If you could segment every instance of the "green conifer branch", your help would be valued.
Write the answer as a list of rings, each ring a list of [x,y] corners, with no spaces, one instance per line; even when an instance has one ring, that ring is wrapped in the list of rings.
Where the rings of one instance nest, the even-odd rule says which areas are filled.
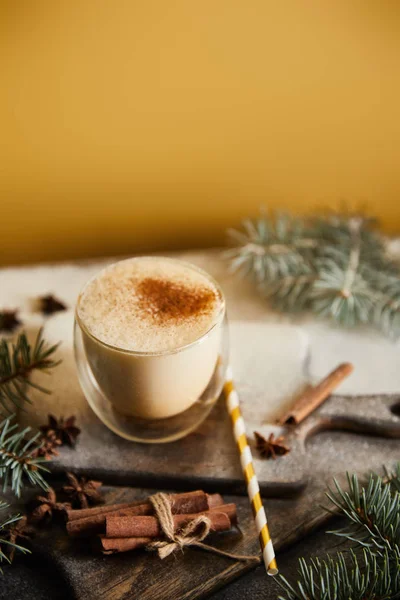
[[[5,419],[0,425],[0,478],[3,482],[3,492],[10,485],[13,492],[19,498],[23,486],[26,481],[33,486],[39,486],[43,489],[48,490],[48,485],[43,476],[44,473],[48,473],[50,471],[42,464],[46,462],[46,458],[37,456],[38,449],[41,447],[42,443],[39,432],[29,438],[26,437],[32,432],[31,426],[20,429],[16,423],[12,423],[13,415]]]
[[[30,380],[30,375],[35,371],[47,372],[51,369],[57,366],[60,362],[53,359],[53,355],[60,344],[49,345],[43,340],[42,329],[38,333],[33,349],[28,341],[25,332],[19,335],[15,344],[4,339],[0,340],[0,404],[7,413],[10,413],[15,407],[20,408],[24,402],[31,402],[28,392],[29,387],[37,389],[46,394],[51,393],[47,389]]]
[[[366,486],[361,486],[356,475],[348,476],[348,490],[344,491],[335,479],[335,490],[329,490],[327,496],[335,507],[335,514],[340,513],[347,521],[347,526],[341,529],[329,532],[349,542],[353,547],[347,552],[339,552],[322,560],[318,558],[309,560],[299,559],[299,579],[294,585],[281,575],[278,581],[286,595],[279,598],[285,600],[387,600],[400,597],[400,463],[393,472],[386,470],[384,478],[372,474]]]
[[[34,433],[30,427],[20,428],[13,420],[12,409],[16,407],[21,408],[25,402],[31,402],[28,392],[29,388],[34,388],[45,393],[51,393],[47,389],[38,384],[31,381],[30,376],[35,371],[47,372],[60,363],[52,358],[59,344],[51,345],[46,343],[40,330],[32,347],[29,343],[25,332],[19,335],[15,343],[2,339],[0,343],[0,406],[9,414],[0,424],[0,479],[3,483],[3,491],[10,485],[13,492],[19,497],[25,483],[29,483],[34,486],[40,486],[47,491],[48,487],[43,475],[49,471],[44,465],[46,458],[38,454],[43,443],[40,432]]]
[[[400,463],[398,463],[393,471],[388,470],[385,466],[384,469],[385,477],[382,479],[385,483],[390,485],[394,491],[396,491],[400,493]]]
[[[346,528],[329,532],[361,545],[376,548],[383,550],[394,551],[400,547],[400,493],[387,484],[383,478],[371,475],[367,487],[360,487],[357,475],[348,476],[349,491],[343,491],[336,480],[334,480],[336,491],[329,490],[327,496],[339,511],[339,513],[345,516],[349,522]]]
[[[232,269],[252,277],[261,293],[278,309],[285,311],[311,310],[319,315],[328,317],[345,326],[352,326],[361,323],[374,323],[387,334],[397,336],[400,332],[400,268],[388,258],[383,240],[372,228],[372,220],[361,216],[331,216],[300,219],[285,215],[269,216],[264,214],[258,219],[244,221],[242,231],[230,230],[228,233],[236,246],[225,254],[230,259]]]
[[[386,551],[381,558],[365,547],[359,557],[352,550],[347,554],[338,552],[334,557],[328,556],[324,559],[315,558],[308,562],[303,559],[299,559],[299,579],[293,586],[285,577],[281,576],[276,580],[285,592],[285,596],[279,596],[279,600],[390,600],[400,597],[400,556],[398,555],[393,565]]]
[[[12,562],[12,557],[15,551],[25,554],[30,553],[30,550],[16,543],[8,538],[8,532],[12,526],[22,519],[22,516],[18,514],[8,515],[3,521],[0,521],[0,564],[5,562],[10,563]],[[10,505],[0,500],[0,511],[4,511],[8,509]],[[2,571],[0,567],[0,574]]]

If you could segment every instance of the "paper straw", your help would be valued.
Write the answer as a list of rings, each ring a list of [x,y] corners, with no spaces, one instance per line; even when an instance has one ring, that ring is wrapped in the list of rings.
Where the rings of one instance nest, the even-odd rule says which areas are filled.
[[[277,575],[278,571],[275,555],[271,538],[269,533],[266,515],[261,499],[258,481],[254,469],[252,456],[245,432],[245,424],[241,412],[239,404],[239,399],[233,383],[232,370],[228,366],[224,388],[227,408],[232,422],[234,436],[239,450],[242,469],[247,486],[247,490],[254,517],[263,557],[264,564],[268,574],[272,576]]]

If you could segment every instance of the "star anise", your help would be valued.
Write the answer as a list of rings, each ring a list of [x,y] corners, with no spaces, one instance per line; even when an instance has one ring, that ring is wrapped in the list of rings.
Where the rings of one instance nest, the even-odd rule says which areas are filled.
[[[50,315],[56,312],[63,311],[67,309],[66,305],[52,295],[50,294],[39,298],[39,304],[41,312],[46,315]]]
[[[256,442],[256,447],[259,452],[261,456],[267,459],[271,458],[274,459],[279,455],[284,455],[290,452],[290,448],[285,444],[285,439],[282,435],[276,438],[272,432],[269,436],[268,439],[259,433],[254,430],[254,434]]]
[[[0,331],[12,332],[15,329],[22,323],[18,318],[18,310],[4,310],[0,312]]]
[[[98,490],[103,483],[99,481],[89,480],[83,477],[79,479],[71,473],[66,473],[68,479],[70,484],[63,487],[64,492],[69,496],[70,496],[75,503],[79,504],[81,508],[88,508],[90,504],[95,504],[103,502],[103,498]]]
[[[67,510],[71,509],[71,503],[67,502],[63,503],[57,502],[56,494],[53,488],[50,488],[46,495],[44,496],[41,495],[36,497],[36,501],[38,504],[31,514],[31,518],[32,522],[49,521],[52,519],[54,512],[64,512]]]
[[[58,456],[59,454],[57,447],[61,446],[62,442],[57,436],[55,432],[51,430],[43,434],[41,438],[41,446],[33,453],[35,457],[43,457],[47,460],[51,460],[53,456]]]
[[[12,544],[16,544],[22,540],[29,540],[33,536],[34,532],[34,528],[27,524],[27,517],[23,516],[17,521],[16,521],[10,526],[2,533],[2,537],[6,540]],[[16,549],[15,546],[13,546],[6,544],[8,557],[11,563],[14,557]]]
[[[61,443],[60,445],[65,444],[72,446],[74,446],[77,438],[80,433],[80,429],[75,426],[76,417],[72,416],[66,419],[62,417],[58,419],[49,413],[48,418],[48,423],[40,427],[40,429],[45,435],[54,434]]]

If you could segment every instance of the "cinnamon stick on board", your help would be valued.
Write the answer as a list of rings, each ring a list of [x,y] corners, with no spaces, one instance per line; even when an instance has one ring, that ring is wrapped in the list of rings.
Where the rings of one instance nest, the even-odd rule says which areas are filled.
[[[154,541],[154,538],[148,537],[137,537],[115,538],[108,538],[105,536],[100,536],[100,541],[102,549],[102,553],[107,555],[124,552],[143,547]],[[211,529],[215,532],[220,531],[225,531],[231,529],[231,523],[227,515],[223,513],[219,513],[215,512],[210,519],[212,523]]]
[[[103,535],[99,537],[103,554],[111,554],[123,552],[147,546],[149,543],[154,542],[155,536],[132,537],[117,537],[111,538]],[[207,515],[211,522],[211,532],[217,532],[226,531],[231,528],[231,521],[226,513],[221,513],[214,511],[210,511]],[[187,517],[187,515],[176,515],[176,517]],[[200,515],[191,515],[191,518],[195,518]],[[141,517],[144,518],[153,519],[153,517]],[[186,524],[183,521],[180,525]]]
[[[279,419],[278,423],[282,425],[298,424],[323,403],[342,381],[352,373],[354,368],[351,363],[342,363],[316,386],[307,386],[304,392],[299,396],[290,410]]]
[[[147,502],[147,498],[146,500],[140,500],[127,503],[120,503],[108,505],[97,506],[85,509],[71,509],[67,511],[67,517],[68,521],[75,520],[113,511],[137,507]],[[190,492],[185,492],[177,494],[173,494],[170,496],[174,503],[172,509],[173,513],[175,508],[184,504],[187,499],[190,502],[193,497],[203,496],[209,496],[208,502],[210,507],[214,501],[218,504],[218,497],[221,501],[220,504],[223,504],[222,497],[218,494],[207,495],[202,490],[198,490]],[[179,508],[176,512],[183,512]]]
[[[113,511],[133,508],[142,504],[143,504],[144,500],[134,501],[135,502],[114,504],[109,505],[95,506],[90,508],[82,509],[70,509],[66,511],[67,519],[69,521],[76,520],[84,518],[93,516],[99,514],[105,514]]]
[[[85,537],[105,531],[106,515],[123,516],[142,516],[154,514],[152,503],[145,501],[131,505],[110,505],[108,511],[103,510],[100,512],[95,509],[86,509],[82,510],[68,511],[68,516],[76,512],[82,513],[90,515],[79,519],[73,517],[67,524],[67,532],[72,537]],[[209,495],[201,491],[196,491],[187,493],[171,495],[172,503],[172,512],[176,514],[198,513],[223,504],[223,498],[218,494]],[[117,508],[120,506],[124,506],[124,508]],[[108,507],[100,507],[105,509]]]
[[[162,536],[162,531],[158,519],[154,516],[116,516],[111,514],[106,517],[106,538],[124,538],[137,537],[141,538],[145,537],[154,538]],[[202,515],[207,516],[211,522],[211,529],[214,531],[220,531],[228,529],[237,522],[236,504],[227,504],[213,508],[212,510],[194,514],[177,514],[173,516],[174,526],[176,530],[190,521]],[[223,529],[218,528],[223,526]]]
[[[102,553],[107,555],[110,554],[120,553],[147,546],[150,542],[154,541],[154,538],[145,537],[139,538],[107,538],[104,536],[100,536],[100,541],[101,545]]]

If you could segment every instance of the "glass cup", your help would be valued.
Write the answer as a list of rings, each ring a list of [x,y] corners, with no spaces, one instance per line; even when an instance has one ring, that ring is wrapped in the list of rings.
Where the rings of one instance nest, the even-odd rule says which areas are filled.
[[[89,405],[105,425],[120,436],[133,441],[148,443],[156,443],[173,441],[185,436],[197,428],[209,414],[222,391],[227,366],[228,348],[228,335],[225,298],[220,287],[207,273],[196,267],[175,259],[167,259],[184,265],[201,273],[220,294],[221,307],[206,333],[191,343],[171,350],[156,352],[140,352],[127,350],[107,344],[93,336],[79,318],[79,304],[83,291],[78,299],[75,315],[74,334],[74,348],[79,380]]]

